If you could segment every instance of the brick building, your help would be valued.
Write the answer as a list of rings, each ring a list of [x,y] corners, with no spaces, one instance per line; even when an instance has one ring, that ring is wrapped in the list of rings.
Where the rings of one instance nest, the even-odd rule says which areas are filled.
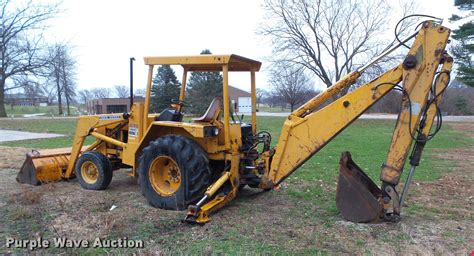
[[[235,103],[237,106],[237,112],[248,113],[250,113],[252,109],[251,100],[251,93],[229,85],[229,96],[231,103],[231,107],[233,107]]]
[[[5,94],[5,104],[16,106],[48,106],[48,98],[43,96],[32,97],[27,95],[23,93],[15,93],[11,94]]]

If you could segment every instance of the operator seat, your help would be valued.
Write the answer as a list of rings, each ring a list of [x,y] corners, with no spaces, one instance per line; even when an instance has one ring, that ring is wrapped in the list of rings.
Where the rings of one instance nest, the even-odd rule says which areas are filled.
[[[213,120],[213,119],[217,119],[220,114],[221,106],[221,100],[217,97],[213,99],[204,115],[198,118],[193,118],[192,120],[195,122],[209,122]]]
[[[170,107],[169,107],[165,109],[158,115],[160,116],[156,116],[154,120],[157,121],[169,121],[182,122],[183,116],[183,114],[175,109]]]

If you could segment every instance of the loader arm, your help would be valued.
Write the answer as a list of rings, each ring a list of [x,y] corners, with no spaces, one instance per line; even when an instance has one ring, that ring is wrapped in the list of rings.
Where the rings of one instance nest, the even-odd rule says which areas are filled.
[[[67,179],[72,178],[74,174],[74,170],[76,162],[81,153],[81,149],[87,136],[92,135],[97,138],[96,142],[89,146],[85,151],[89,151],[96,147],[101,143],[108,138],[97,137],[101,134],[96,134],[95,129],[112,124],[124,122],[125,120],[121,118],[119,119],[105,119],[100,116],[82,116],[78,118],[76,130],[72,144],[72,148],[68,165],[63,177]],[[114,116],[119,116],[117,115],[111,115]]]
[[[284,123],[274,155],[270,160],[270,165],[264,174],[260,184],[260,188],[270,188],[280,183],[290,175],[369,108],[389,92],[395,88],[403,92],[402,107],[396,125],[387,159],[381,170],[382,190],[380,198],[374,198],[383,205],[385,212],[390,214],[394,213],[399,214],[399,199],[395,189],[398,182],[422,116],[426,119],[420,130],[427,134],[430,130],[436,110],[433,105],[428,104],[428,97],[433,91],[432,87],[436,72],[440,69],[440,65],[444,64],[442,73],[449,75],[453,59],[445,52],[450,30],[433,22],[424,22],[421,30],[417,33],[416,38],[403,63],[376,78],[341,97],[323,108],[316,110],[325,101],[336,94],[342,89],[354,83],[360,75],[361,71],[352,72],[322,93],[312,99],[288,116]],[[446,77],[438,80],[446,82]],[[403,87],[397,84],[403,81]],[[440,86],[437,91],[442,91]],[[438,98],[442,95],[434,95]]]
[[[17,182],[35,185],[65,179],[70,179],[75,177],[74,172],[76,162],[82,152],[90,151],[95,149],[105,142],[123,147],[127,146],[123,143],[103,134],[97,132],[97,129],[112,125],[125,125],[129,122],[120,115],[114,114],[106,114],[95,116],[80,116],[77,121],[76,130],[72,143],[72,148],[65,148],[65,149],[34,151],[27,154],[26,159],[21,168],[17,176]],[[88,146],[83,146],[85,140],[88,135],[95,137],[96,141],[92,144]]]

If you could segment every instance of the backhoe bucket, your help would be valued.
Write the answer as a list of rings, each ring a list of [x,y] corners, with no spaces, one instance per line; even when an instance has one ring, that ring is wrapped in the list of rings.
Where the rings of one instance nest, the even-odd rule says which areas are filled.
[[[336,195],[336,204],[343,217],[348,220],[354,222],[376,222],[380,221],[383,214],[382,192],[378,187],[352,160],[349,152],[343,152],[340,161],[340,171]]]
[[[44,151],[41,153],[35,150],[30,153],[26,153],[26,159],[21,168],[16,178],[19,183],[22,183],[34,185],[39,185],[43,183],[58,181],[62,179],[62,176],[68,165],[70,156],[70,150],[58,149],[54,150]]]

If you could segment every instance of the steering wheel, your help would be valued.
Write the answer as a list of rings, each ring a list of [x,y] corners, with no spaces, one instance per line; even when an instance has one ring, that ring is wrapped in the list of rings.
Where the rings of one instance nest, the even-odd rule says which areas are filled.
[[[174,104],[176,104],[182,106],[188,107],[191,105],[185,101],[181,100],[171,99],[171,103]]]
[[[171,99],[171,104],[175,104],[180,106],[179,108],[180,112],[179,110],[180,113],[182,109],[184,107],[190,107],[191,105],[186,102],[182,100]]]

